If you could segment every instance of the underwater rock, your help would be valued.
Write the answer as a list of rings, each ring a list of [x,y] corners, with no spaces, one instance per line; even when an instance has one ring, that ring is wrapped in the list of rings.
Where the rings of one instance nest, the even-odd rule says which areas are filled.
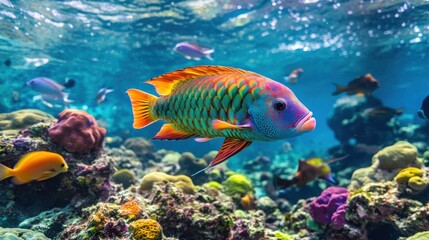
[[[417,157],[418,152],[416,148],[408,142],[402,141],[398,141],[398,142],[390,146],[385,147],[374,155],[372,159],[372,163],[371,167],[361,168],[354,171],[352,176],[350,185],[348,186],[349,190],[353,190],[358,189],[367,183],[393,180],[395,176],[401,169],[409,167],[415,167],[419,168],[423,166],[421,161]]]
[[[316,222],[323,224],[331,224],[333,216],[340,207],[346,204],[347,199],[349,194],[348,190],[346,188],[336,187],[329,187],[322,192],[321,195],[314,200],[310,204],[310,214]],[[337,221],[341,217],[337,216],[341,213],[337,213],[335,216],[335,224],[338,225],[341,223]],[[341,212],[345,215],[345,210]]]
[[[333,112],[328,119],[328,125],[334,132],[336,139],[343,145],[349,143],[349,141],[353,140],[357,143],[372,145],[377,145],[390,143],[400,128],[399,124],[395,118],[393,118],[388,121],[381,122],[371,118],[364,114],[365,109],[382,106],[383,105],[381,101],[373,96],[367,96],[363,97],[359,96],[343,96],[336,101]]]
[[[47,113],[38,110],[32,109],[24,109],[13,112],[9,113],[4,113],[0,114],[0,135],[8,136],[12,136],[17,135],[19,131],[27,128],[33,125],[38,123],[43,122],[49,123],[55,119],[54,117]]]
[[[95,118],[86,112],[81,110],[76,110],[66,109],[58,115],[58,122],[47,131],[49,131],[49,135],[52,141],[59,144],[64,147],[70,152],[83,153],[89,152],[93,150],[98,151],[102,146],[105,134],[106,134],[106,129],[98,127],[98,124]]]
[[[16,228],[4,228],[0,227],[0,239],[5,240],[50,240],[44,234],[26,229]]]
[[[207,164],[205,160],[201,158],[196,158],[192,153],[188,152],[184,152],[179,159],[178,162],[180,169],[179,173],[182,174],[190,176],[195,173],[207,167]],[[201,172],[193,177],[193,181],[197,184],[199,184],[203,183],[208,180],[207,179],[207,175],[205,172]]]
[[[174,176],[161,172],[154,172],[148,174],[144,176],[142,180],[141,179],[140,191],[148,191],[152,189],[154,184],[154,183],[159,182],[165,181],[169,182],[173,182],[175,186],[183,190],[184,193],[190,194],[194,194],[195,192],[195,187],[192,181],[188,176],[182,175]]]
[[[120,169],[127,169],[131,171],[139,178],[143,177],[144,173],[143,170],[143,166],[142,164],[133,151],[122,146],[119,148],[106,148],[106,152],[112,159],[115,168]]]
[[[154,155],[153,147],[153,143],[150,141],[144,138],[140,137],[132,137],[134,138],[129,138],[125,141],[123,145],[127,148],[135,152],[136,156],[139,158],[142,163],[145,163],[149,161],[149,160],[153,160],[157,161],[158,160]]]
[[[348,202],[346,217],[349,227],[353,228],[355,232],[361,232],[361,236],[366,239],[390,229],[390,235],[407,237],[420,231],[424,231],[429,229],[429,204],[423,205],[421,202],[407,198],[399,198],[395,183],[390,181],[382,183],[373,183],[367,184],[360,189],[351,193]]]

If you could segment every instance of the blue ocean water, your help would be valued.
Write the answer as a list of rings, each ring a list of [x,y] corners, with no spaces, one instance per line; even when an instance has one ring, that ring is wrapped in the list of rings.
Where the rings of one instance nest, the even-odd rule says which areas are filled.
[[[422,99],[427,95],[429,67],[427,1],[319,1],[315,0],[285,1],[105,1],[14,1],[2,0],[0,15],[0,60],[11,60],[11,66],[0,66],[1,93],[0,108],[3,113],[24,108],[37,108],[55,115],[60,112],[61,108],[48,108],[32,99],[36,94],[25,83],[30,79],[41,76],[50,78],[61,83],[67,78],[75,79],[78,83],[70,90],[71,108],[84,109],[106,123],[110,135],[152,137],[161,125],[156,124],[146,129],[137,131],[132,129],[132,115],[128,97],[124,92],[129,88],[138,88],[154,93],[153,87],[142,83],[151,78],[170,71],[196,65],[221,65],[232,66],[256,72],[288,85],[305,105],[313,112],[318,122],[316,131],[291,140],[295,146],[304,145],[314,151],[323,153],[327,147],[337,144],[330,129],[326,126],[326,119],[332,112],[332,107],[337,97],[330,95],[334,90],[333,82],[345,84],[356,77],[370,72],[382,85],[374,94],[388,106],[404,109],[405,115],[414,122]],[[182,41],[195,42],[215,49],[214,60],[189,60],[172,51],[175,44]],[[201,144],[190,140],[182,143],[164,142],[154,143],[162,147],[178,149],[184,144],[188,150],[200,155],[220,145],[218,141]],[[99,89],[104,86],[115,89],[100,106],[95,104],[95,97]],[[284,79],[294,68],[303,68],[304,72],[298,83],[290,85]],[[13,102],[12,95],[15,90],[19,95],[19,100]],[[270,143],[275,149],[280,143]],[[256,143],[254,148],[262,147]]]

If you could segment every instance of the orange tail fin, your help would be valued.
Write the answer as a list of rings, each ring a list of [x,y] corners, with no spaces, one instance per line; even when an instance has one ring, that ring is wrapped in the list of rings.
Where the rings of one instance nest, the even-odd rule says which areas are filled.
[[[337,95],[345,91],[346,89],[347,88],[339,84],[334,83],[334,84],[336,87],[336,91],[331,94],[333,95]]]
[[[133,128],[143,128],[158,120],[153,114],[151,110],[152,110],[152,103],[158,98],[155,96],[147,93],[136,89],[130,89],[126,91],[131,100],[134,119]]]
[[[12,169],[9,168],[1,164],[0,165],[0,181],[13,176],[12,173]]]

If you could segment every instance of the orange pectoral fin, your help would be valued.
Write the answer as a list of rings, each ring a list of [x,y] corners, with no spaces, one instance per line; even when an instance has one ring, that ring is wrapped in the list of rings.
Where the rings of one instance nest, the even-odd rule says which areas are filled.
[[[37,181],[41,181],[54,177],[59,174],[59,172],[47,171],[48,172],[44,172],[41,177],[37,179]]]
[[[208,169],[209,169],[214,166],[221,163],[239,152],[250,145],[252,142],[241,139],[231,138],[226,138],[221,148],[216,156],[209,165],[209,166],[197,172],[192,175],[193,176]]]
[[[224,121],[218,119],[214,119],[212,122],[212,125],[213,129],[219,130],[228,129],[241,129],[250,128],[251,126],[250,124],[236,125],[228,123]]]
[[[175,140],[186,139],[195,136],[194,134],[191,134],[177,130],[173,127],[173,124],[165,124],[161,127],[160,131],[151,139],[166,140]]]

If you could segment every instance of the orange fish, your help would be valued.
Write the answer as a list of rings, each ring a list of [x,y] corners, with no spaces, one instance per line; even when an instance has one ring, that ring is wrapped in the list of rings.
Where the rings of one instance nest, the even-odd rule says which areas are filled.
[[[337,95],[343,92],[345,92],[349,95],[353,95],[355,94],[359,96],[369,95],[380,86],[379,82],[370,74],[369,73],[365,75],[357,78],[349,82],[347,86],[343,86],[339,84],[335,84],[336,86],[336,91],[331,94],[333,95]]]
[[[24,184],[35,180],[40,181],[48,179],[68,170],[68,167],[63,157],[56,153],[44,151],[37,151],[26,154],[22,157],[12,169],[0,164],[0,181],[13,176],[12,182],[17,185]]]

